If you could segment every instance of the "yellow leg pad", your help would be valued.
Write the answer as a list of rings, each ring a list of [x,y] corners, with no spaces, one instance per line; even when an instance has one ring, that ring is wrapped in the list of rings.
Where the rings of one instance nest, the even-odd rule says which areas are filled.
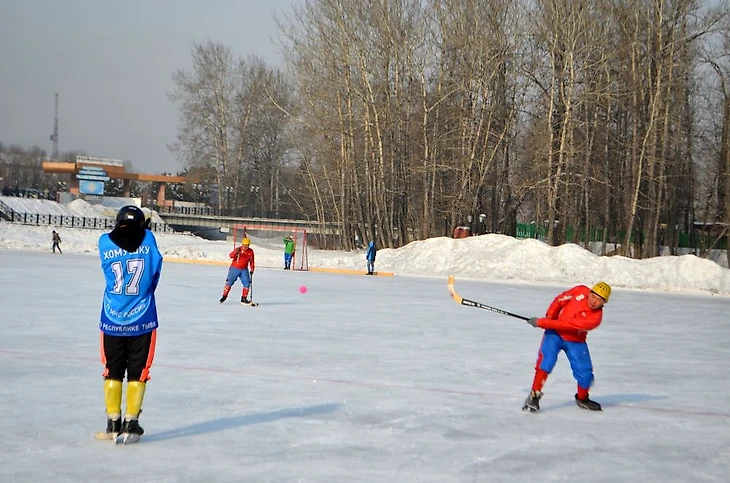
[[[126,408],[125,419],[137,419],[141,411],[141,408],[144,397],[146,387],[146,383],[141,381],[130,381],[127,385],[127,393],[126,397],[127,403]]]
[[[122,385],[122,381],[118,380],[106,379],[104,382],[104,391],[106,410],[108,416],[114,418],[111,416],[119,416],[121,413]]]

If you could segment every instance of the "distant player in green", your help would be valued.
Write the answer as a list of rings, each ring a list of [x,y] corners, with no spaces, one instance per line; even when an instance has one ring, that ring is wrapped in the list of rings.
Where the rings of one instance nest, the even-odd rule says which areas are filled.
[[[291,270],[291,264],[292,260],[295,250],[295,241],[291,235],[283,239],[285,245],[284,252],[284,270]]]

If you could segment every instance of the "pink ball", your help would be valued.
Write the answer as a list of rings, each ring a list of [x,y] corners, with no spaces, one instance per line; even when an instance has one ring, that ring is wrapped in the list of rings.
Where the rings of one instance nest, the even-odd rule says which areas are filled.
[[[300,293],[305,294],[307,291],[307,287],[304,285],[303,285],[299,287],[299,289]]]

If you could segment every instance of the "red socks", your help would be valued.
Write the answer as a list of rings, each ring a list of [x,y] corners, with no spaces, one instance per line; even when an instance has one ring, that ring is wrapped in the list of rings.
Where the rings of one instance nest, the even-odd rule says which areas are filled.
[[[535,375],[532,386],[532,390],[537,392],[541,392],[544,385],[547,379],[549,374],[541,369],[537,369]]]
[[[532,386],[532,391],[538,392],[542,392],[543,387],[549,375],[548,373],[538,368],[535,373],[535,375]],[[589,397],[589,391],[588,389],[577,386],[577,393],[576,397],[580,400],[587,400]]]

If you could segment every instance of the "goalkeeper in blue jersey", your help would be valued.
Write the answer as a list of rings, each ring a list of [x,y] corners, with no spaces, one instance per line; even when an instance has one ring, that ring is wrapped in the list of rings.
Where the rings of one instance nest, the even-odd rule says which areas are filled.
[[[101,341],[101,355],[104,366],[104,394],[107,416],[107,427],[105,432],[97,433],[97,439],[115,439],[121,433],[124,443],[137,441],[144,431],[139,425],[138,420],[155,351],[158,320],[154,293],[159,281],[163,258],[159,251],[155,237],[148,228],[149,222],[142,210],[135,206],[126,206],[120,209],[116,217],[116,226],[110,233],[102,235],[99,240],[99,250],[101,265],[106,282],[100,319]],[[127,378],[126,409],[123,415],[121,408],[124,374]]]

